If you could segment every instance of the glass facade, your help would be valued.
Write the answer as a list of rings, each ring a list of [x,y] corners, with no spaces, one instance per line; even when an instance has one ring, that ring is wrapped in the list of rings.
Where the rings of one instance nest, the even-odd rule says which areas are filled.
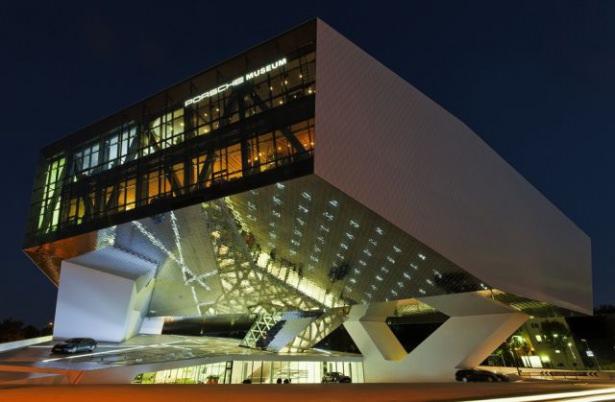
[[[314,23],[308,23],[296,29],[169,89],[141,103],[91,126],[44,149],[35,183],[26,240],[26,247],[38,245],[237,192],[270,182],[310,173],[314,143],[315,49]]]
[[[363,362],[335,361],[272,361],[250,360],[248,361],[230,361],[193,366],[139,374],[132,383],[141,384],[240,384],[247,380],[254,384],[276,384],[279,379],[283,381],[289,379],[291,384],[303,384],[320,383],[324,374],[332,372],[338,372],[350,377],[353,383],[363,383]]]

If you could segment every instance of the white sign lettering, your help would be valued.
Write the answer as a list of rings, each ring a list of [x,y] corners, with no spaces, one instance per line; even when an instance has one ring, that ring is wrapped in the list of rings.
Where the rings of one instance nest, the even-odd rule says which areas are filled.
[[[225,91],[233,87],[238,86],[261,75],[272,71],[288,63],[286,58],[283,58],[275,62],[269,64],[258,69],[236,78],[231,81],[218,86],[185,101],[184,107],[200,102],[205,99]]]

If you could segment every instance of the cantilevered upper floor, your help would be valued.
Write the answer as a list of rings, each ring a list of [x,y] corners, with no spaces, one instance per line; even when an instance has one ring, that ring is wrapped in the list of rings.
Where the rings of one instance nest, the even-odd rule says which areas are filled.
[[[342,300],[341,305],[473,291],[499,291],[522,299],[582,312],[592,310],[591,265],[591,239],[472,131],[468,126],[320,20],[305,24],[44,149],[35,187],[25,250],[56,284],[62,262],[109,246],[143,256],[146,247],[157,249],[159,266],[180,266],[172,272],[200,309],[207,302],[223,305],[207,282],[202,295],[191,291],[196,278],[216,279],[220,294],[230,301],[250,300],[241,275],[259,272],[249,266],[267,260],[285,261],[284,278],[289,280],[288,267],[296,267],[296,285],[314,282],[326,300]],[[203,262],[204,243],[219,251],[219,268]],[[215,271],[235,272],[236,287],[229,286]],[[259,302],[269,298],[256,285],[251,288]],[[227,237],[217,227],[228,222]],[[194,262],[190,263],[185,249],[193,250]],[[182,311],[199,309],[181,304]],[[174,287],[169,294],[182,294]]]
[[[42,150],[34,187],[25,243],[29,247],[167,211],[179,207],[308,173],[312,170],[312,152],[314,145],[315,73],[315,21],[311,21],[159,93],[56,142]]]

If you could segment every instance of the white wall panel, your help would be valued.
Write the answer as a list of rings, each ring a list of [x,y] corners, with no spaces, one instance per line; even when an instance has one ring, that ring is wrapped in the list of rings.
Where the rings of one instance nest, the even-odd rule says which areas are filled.
[[[488,284],[512,293],[584,312],[591,312],[592,305],[590,239],[573,223],[463,123],[325,24],[319,21],[317,32],[317,72],[315,173],[327,181]]]
[[[91,337],[98,340],[118,342],[124,340],[126,328],[126,321],[128,309],[133,292],[134,281],[129,279],[106,273],[69,262],[63,261],[61,267],[61,272],[54,325],[54,337],[66,338],[75,337]]]

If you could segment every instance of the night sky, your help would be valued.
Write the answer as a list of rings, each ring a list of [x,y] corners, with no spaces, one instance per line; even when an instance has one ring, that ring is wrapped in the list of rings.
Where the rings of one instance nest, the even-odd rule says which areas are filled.
[[[615,157],[615,2],[569,1],[436,1],[372,2],[296,1],[272,2],[235,0],[208,2],[127,2],[84,8],[88,2],[59,6],[44,2],[23,6],[0,4],[0,104],[2,151],[2,171],[7,181],[0,201],[3,219],[0,234],[0,319],[10,316],[40,325],[53,318],[56,289],[21,251],[35,165],[40,147],[144,98],[317,15],[467,124],[592,238],[595,300],[596,304],[615,303]]]

